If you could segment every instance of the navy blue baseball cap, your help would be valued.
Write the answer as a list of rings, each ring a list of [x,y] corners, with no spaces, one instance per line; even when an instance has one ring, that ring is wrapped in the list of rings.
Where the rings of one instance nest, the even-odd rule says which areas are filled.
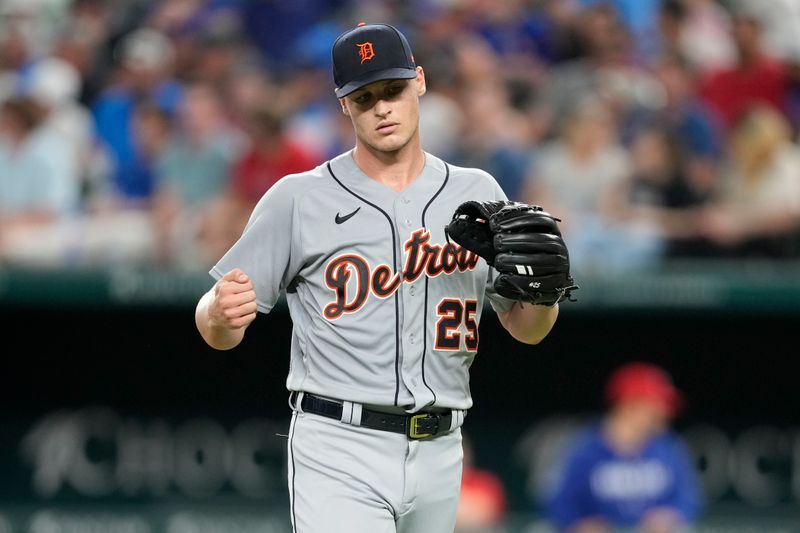
[[[416,66],[410,46],[404,35],[396,28],[387,24],[368,24],[360,23],[357,27],[342,33],[335,41],[332,48],[333,74],[337,97],[343,97],[364,86],[379,80],[396,79],[412,79],[416,77]]]

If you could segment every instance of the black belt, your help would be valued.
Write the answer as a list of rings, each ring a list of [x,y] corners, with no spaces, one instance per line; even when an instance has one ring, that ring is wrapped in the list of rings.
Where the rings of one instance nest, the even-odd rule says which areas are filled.
[[[387,431],[406,435],[412,440],[431,438],[450,432],[452,417],[452,412],[442,413],[419,413],[411,415],[392,414],[362,408],[360,426],[373,429]],[[341,403],[305,393],[302,399],[301,405],[302,411],[323,416],[334,419],[341,420],[343,407]],[[292,393],[292,404],[296,398],[296,393]]]

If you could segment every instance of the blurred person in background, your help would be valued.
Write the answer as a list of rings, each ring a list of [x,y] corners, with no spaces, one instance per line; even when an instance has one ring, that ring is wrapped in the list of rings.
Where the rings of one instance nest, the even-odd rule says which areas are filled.
[[[5,96],[27,92],[27,87],[32,69],[40,59],[48,57],[51,53],[53,45],[68,20],[69,3],[61,0],[1,0],[0,5],[0,100]]]
[[[738,121],[731,134],[730,153],[717,195],[713,203],[699,212],[695,227],[710,253],[722,257],[739,257],[754,256],[780,258],[800,256],[800,148],[792,137],[791,126],[785,116],[772,106],[762,104],[751,107]]]
[[[621,19],[632,38],[632,51],[638,62],[647,63],[657,54],[659,49],[658,20],[659,12],[664,0],[578,0],[582,6],[589,6],[600,3],[605,3],[613,6],[619,14]]]
[[[483,168],[497,177],[498,182],[509,199],[519,200],[523,196],[529,159],[529,142],[533,137],[530,130],[530,121],[526,115],[512,105],[512,97],[499,65],[499,59],[483,39],[472,36],[462,36],[457,41],[454,54],[456,64],[455,81],[459,86],[458,103],[462,111],[460,138],[457,146],[451,147],[450,152],[459,164]]]
[[[74,162],[67,150],[69,146],[50,131],[43,130],[44,110],[33,98],[19,96],[6,99],[0,106],[0,259],[48,261],[58,260],[58,242],[37,242],[36,236],[56,226],[74,214],[78,206],[79,186],[72,171]]]
[[[563,125],[558,136],[540,147],[529,174],[527,189],[529,197],[522,201],[547,206],[547,211],[562,219],[562,230],[565,240],[569,241],[571,265],[578,272],[605,275],[648,268],[660,260],[663,242],[649,220],[629,218],[628,193],[632,169],[629,154],[620,142],[617,118],[604,99],[590,95],[575,103],[569,114],[563,118]]]
[[[686,153],[681,150],[681,144],[676,132],[655,126],[641,128],[632,140],[629,146],[633,170],[628,191],[628,217],[651,220],[663,241],[663,259],[684,256],[691,253],[685,240],[685,234],[692,231],[691,225],[694,219],[691,213],[710,202],[717,183],[691,176],[691,165]]]
[[[473,440],[467,435],[462,433],[462,444],[464,456],[462,469],[461,496],[457,510],[455,528],[454,533],[499,533],[503,531],[508,507],[507,494],[501,478],[493,472],[478,466],[476,462]]]
[[[94,152],[94,128],[90,110],[79,101],[82,83],[79,71],[70,63],[60,58],[53,56],[38,61],[32,70],[26,93],[35,100],[41,110],[42,116],[41,129],[52,137],[53,157],[60,159],[59,168],[70,176],[64,179],[76,184],[80,189],[81,201],[88,188]]]
[[[660,107],[630,121],[635,124],[626,143],[633,165],[632,178],[628,194],[630,216],[652,220],[664,241],[663,259],[690,254],[691,250],[686,249],[685,233],[692,230],[691,210],[709,203],[719,185],[721,167],[725,157],[725,136],[721,125],[715,120],[715,116],[699,98],[696,91],[696,76],[686,59],[670,50],[655,61],[653,71],[664,91],[664,101]]]
[[[698,74],[702,75],[733,66],[736,61],[736,48],[731,33],[731,15],[726,5],[718,0],[664,0],[660,28],[662,32],[672,24],[672,31],[662,33],[662,37],[669,38],[669,47],[679,52]],[[667,41],[662,46],[662,53],[667,47]]]
[[[253,1],[241,2],[240,13],[244,31],[253,45],[259,52],[264,61],[264,67],[281,76],[291,73],[296,62],[299,48],[299,41],[308,29],[327,20],[335,20],[340,11],[358,3],[351,0],[305,0],[301,2],[281,2]],[[364,12],[371,5],[381,5],[381,2],[365,2],[363,6],[358,4],[360,17],[369,18]]]
[[[786,66],[763,45],[763,27],[758,10],[750,3],[740,1],[732,5],[733,24],[731,32],[737,51],[736,62],[732,66],[715,69],[704,76],[700,84],[700,95],[719,116],[726,129],[730,131],[743,113],[753,104],[767,104],[788,115],[789,80]]]
[[[158,259],[157,235],[153,228],[153,191],[156,180],[156,168],[165,151],[173,131],[172,117],[154,101],[140,100],[131,111],[130,123],[131,135],[131,152],[126,168],[130,176],[137,175],[141,185],[147,183],[147,196],[127,196],[109,182],[104,183],[94,192],[87,202],[86,211],[81,230],[80,247],[84,263],[94,265],[151,265]]]
[[[114,66],[114,44],[123,24],[127,19],[127,11],[131,10],[131,4],[121,5],[110,0],[72,0],[69,4],[69,14],[65,17],[62,29],[53,45],[53,55],[70,63],[80,74],[82,83],[78,101],[85,106],[91,106],[108,82],[108,77]]]
[[[633,53],[631,36],[614,6],[606,2],[599,2],[579,12],[575,23],[578,29],[582,53],[575,59],[556,65],[550,70],[537,91],[533,117],[549,136],[557,135],[565,118],[569,116],[574,105],[589,96],[595,95],[605,99],[605,105],[613,109],[619,122],[618,126],[623,134],[627,128],[627,118],[643,110],[649,110],[660,104],[662,92],[660,86],[643,64],[639,63]]]
[[[685,444],[669,426],[684,404],[683,396],[663,369],[653,364],[635,361],[622,365],[611,374],[606,383],[605,394],[609,407],[602,417],[579,432],[558,462],[555,480],[542,506],[542,510],[556,531],[572,533],[608,533],[614,531],[634,531],[638,533],[671,533],[689,530],[697,521],[703,508],[702,493],[690,452]]]
[[[279,110],[262,105],[249,111],[244,124],[244,131],[247,136],[247,144],[232,162],[230,181],[217,201],[210,205],[202,232],[208,257],[219,257],[238,240],[253,209],[263,194],[284,176],[304,171],[318,164],[315,157],[286,135],[284,118]]]
[[[172,76],[174,48],[169,38],[154,29],[143,27],[135,30],[124,37],[116,49],[120,60],[119,68],[113,72],[109,84],[91,105],[98,138],[108,155],[112,165],[109,180],[108,195],[102,200],[113,208],[122,207],[132,207],[149,208],[153,187],[152,174],[141,166],[135,140],[134,123],[135,111],[142,101],[152,102],[172,117],[183,97],[183,84]]]
[[[767,2],[756,0],[749,0],[749,7],[757,13],[763,29],[761,33],[764,46],[768,53],[782,63],[786,68],[789,82],[787,111],[795,136],[800,132],[800,41],[798,37],[800,33],[800,3],[795,0],[774,0]]]
[[[724,126],[705,102],[698,96],[698,81],[696,72],[682,55],[671,53],[665,53],[655,61],[652,70],[663,91],[663,103],[649,114],[664,130],[675,136],[682,154],[688,158],[687,165],[704,167],[713,174],[713,169],[724,156],[725,145],[727,141]],[[691,172],[702,172],[699,168]]]
[[[209,206],[219,198],[230,183],[232,165],[246,146],[245,134],[231,124],[215,85],[203,81],[190,83],[186,89],[186,96],[178,111],[178,122],[164,148],[156,157],[154,166],[155,178],[155,191],[153,205],[154,228],[158,247],[158,258],[161,264],[176,266],[198,264],[210,265],[213,257],[207,255],[206,226],[219,222],[210,219]]]
[[[251,110],[268,105],[277,99],[280,90],[279,83],[272,77],[270,71],[260,68],[258,64],[244,61],[238,64],[228,77],[224,79],[220,89],[221,97],[226,104],[226,111],[234,126],[241,130],[245,129]]]

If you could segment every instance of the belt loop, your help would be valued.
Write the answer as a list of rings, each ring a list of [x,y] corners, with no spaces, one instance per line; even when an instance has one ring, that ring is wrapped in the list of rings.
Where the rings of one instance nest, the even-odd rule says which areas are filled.
[[[296,411],[300,414],[304,414],[302,403],[305,393],[302,391],[296,391],[292,393],[294,396],[294,401],[292,404],[292,398],[290,395],[290,407]]]
[[[342,411],[341,422],[356,426],[361,426],[362,404],[348,401],[342,401]]]
[[[459,410],[453,409],[451,412],[451,416],[450,431],[452,431],[459,427],[463,426],[464,418],[464,410]]]

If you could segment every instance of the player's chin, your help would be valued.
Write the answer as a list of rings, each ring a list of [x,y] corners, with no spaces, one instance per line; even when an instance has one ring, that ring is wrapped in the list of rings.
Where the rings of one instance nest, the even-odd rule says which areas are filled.
[[[400,150],[408,144],[409,140],[406,136],[402,136],[395,133],[393,134],[372,139],[370,143],[373,149],[382,152],[395,152]]]

